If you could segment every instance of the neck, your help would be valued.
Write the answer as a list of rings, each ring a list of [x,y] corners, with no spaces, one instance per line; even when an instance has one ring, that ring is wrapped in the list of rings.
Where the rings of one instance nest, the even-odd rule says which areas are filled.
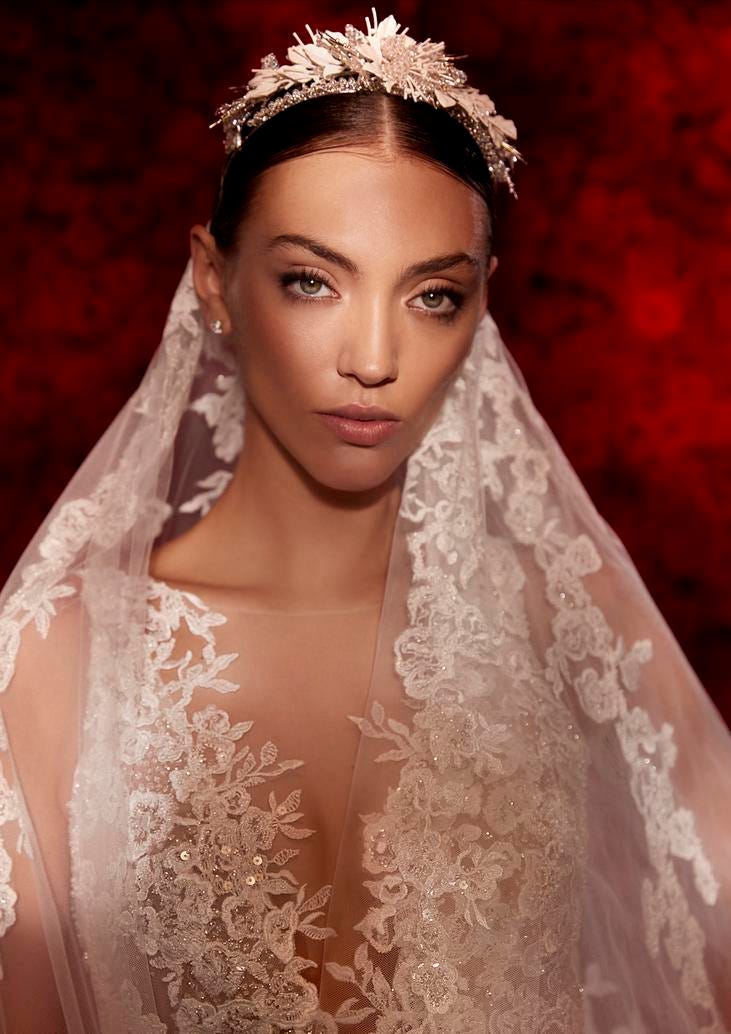
[[[386,483],[366,492],[348,492],[330,489],[315,481],[269,434],[256,419],[247,421],[245,440],[231,483],[211,511],[188,533],[169,545],[181,559],[182,539],[188,539],[186,554],[194,563],[191,580],[244,589],[264,605],[294,607],[341,607],[380,602],[385,585],[392,537],[401,497],[403,464]],[[157,564],[162,578],[169,564]]]

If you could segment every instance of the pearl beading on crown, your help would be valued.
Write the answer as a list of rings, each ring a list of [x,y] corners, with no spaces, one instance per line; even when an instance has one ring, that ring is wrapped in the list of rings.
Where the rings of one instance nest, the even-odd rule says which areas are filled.
[[[287,49],[288,64],[280,64],[273,53],[266,55],[248,83],[242,96],[220,106],[211,127],[223,125],[225,152],[229,154],[239,149],[251,131],[284,109],[318,96],[360,92],[388,92],[445,109],[469,131],[482,151],[494,180],[506,183],[512,195],[517,198],[511,175],[514,164],[523,157],[509,142],[517,137],[516,124],[496,113],[493,100],[466,84],[466,73],[454,66],[454,57],[444,54],[444,43],[418,42],[408,35],[391,14],[379,23],[372,7],[373,23],[366,17],[366,33],[348,23],[344,32],[312,30],[307,24],[312,43],[305,43],[294,33],[298,45]]]

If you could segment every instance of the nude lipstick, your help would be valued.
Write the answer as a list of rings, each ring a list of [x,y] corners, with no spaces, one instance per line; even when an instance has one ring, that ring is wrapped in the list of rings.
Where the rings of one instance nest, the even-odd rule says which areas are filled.
[[[317,414],[334,432],[342,440],[352,444],[370,446],[376,445],[390,437],[398,428],[402,422],[392,413],[377,406],[363,406],[351,404]]]

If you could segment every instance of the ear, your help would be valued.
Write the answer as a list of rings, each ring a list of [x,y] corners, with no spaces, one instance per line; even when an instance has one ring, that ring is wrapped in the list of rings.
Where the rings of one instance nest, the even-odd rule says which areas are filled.
[[[492,275],[496,268],[498,264],[498,259],[496,255],[492,255],[489,261],[486,276],[486,283]]]
[[[224,298],[224,260],[211,233],[203,225],[197,224],[190,230],[190,239],[193,281],[206,324],[210,326],[213,321],[220,320],[223,325],[223,334],[229,333],[232,328],[232,322]]]

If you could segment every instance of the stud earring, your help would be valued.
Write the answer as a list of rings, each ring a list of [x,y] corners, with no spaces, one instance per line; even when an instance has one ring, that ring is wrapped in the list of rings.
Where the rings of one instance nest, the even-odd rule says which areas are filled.
[[[220,319],[216,319],[210,322],[210,327],[211,331],[215,334],[223,334],[223,324]]]

